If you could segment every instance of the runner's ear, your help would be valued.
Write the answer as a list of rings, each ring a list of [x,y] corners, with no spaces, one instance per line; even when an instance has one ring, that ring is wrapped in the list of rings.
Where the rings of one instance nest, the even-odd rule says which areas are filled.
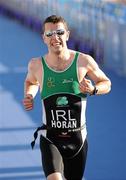
[[[45,44],[45,38],[44,34],[41,34],[41,37]]]
[[[69,40],[70,32],[71,31],[67,31],[66,40],[68,41]]]

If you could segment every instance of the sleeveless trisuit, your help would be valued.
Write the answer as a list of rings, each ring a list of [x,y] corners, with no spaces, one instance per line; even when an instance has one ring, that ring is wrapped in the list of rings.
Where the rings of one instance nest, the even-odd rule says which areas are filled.
[[[77,51],[72,62],[68,68],[63,71],[56,71],[50,68],[47,64],[44,58],[42,56],[43,74],[43,82],[41,94],[42,108],[43,106],[42,113],[42,118],[43,126],[39,128],[40,132],[40,147],[42,154],[42,162],[44,171],[46,176],[54,172],[59,172],[64,173],[64,176],[68,179],[77,179],[78,180],[82,178],[86,160],[87,149],[87,145],[86,136],[87,135],[85,114],[86,106],[87,94],[81,94],[78,88],[78,58],[79,54]]]

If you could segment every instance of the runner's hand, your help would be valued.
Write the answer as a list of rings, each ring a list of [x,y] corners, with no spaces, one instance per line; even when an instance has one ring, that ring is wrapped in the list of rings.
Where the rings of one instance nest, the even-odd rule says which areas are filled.
[[[25,110],[30,111],[28,110],[32,110],[34,105],[33,96],[30,94],[28,94],[28,96],[27,94],[23,100],[23,103]]]
[[[92,94],[93,90],[94,92],[94,87],[91,81],[91,80],[84,78],[83,79],[80,83],[79,86],[80,91],[83,93],[87,93]]]

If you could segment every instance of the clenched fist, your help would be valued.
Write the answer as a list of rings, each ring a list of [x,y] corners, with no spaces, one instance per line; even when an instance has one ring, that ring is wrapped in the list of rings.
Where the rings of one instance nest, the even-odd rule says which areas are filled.
[[[28,111],[33,109],[34,101],[33,100],[33,96],[30,94],[28,94],[28,96],[27,94],[23,100],[23,104],[25,109]]]
[[[80,83],[79,86],[80,91],[83,93],[87,93],[92,94],[92,93],[94,90],[94,86],[91,81],[91,80],[84,78],[83,79]]]

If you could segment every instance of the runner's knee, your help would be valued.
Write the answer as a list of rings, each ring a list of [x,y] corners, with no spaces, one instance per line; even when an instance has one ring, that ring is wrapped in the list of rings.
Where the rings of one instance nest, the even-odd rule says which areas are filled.
[[[57,172],[56,172],[54,173],[53,173],[47,176],[47,180],[63,180],[61,173]]]

